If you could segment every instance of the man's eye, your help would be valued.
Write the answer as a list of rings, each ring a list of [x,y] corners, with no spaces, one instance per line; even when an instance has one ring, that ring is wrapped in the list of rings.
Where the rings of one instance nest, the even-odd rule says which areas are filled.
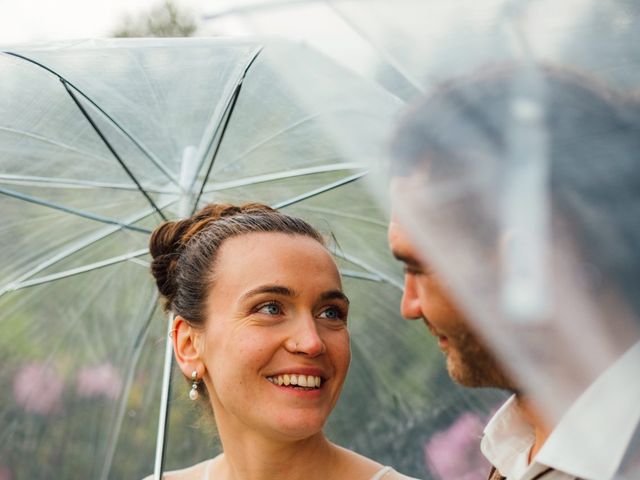
[[[404,269],[404,273],[408,275],[418,275],[422,273],[423,273],[423,269],[417,266],[411,265],[405,265]]]
[[[281,309],[280,305],[279,305],[275,303],[268,303],[261,306],[257,309],[257,312],[269,315],[278,315],[282,313],[282,309]]]

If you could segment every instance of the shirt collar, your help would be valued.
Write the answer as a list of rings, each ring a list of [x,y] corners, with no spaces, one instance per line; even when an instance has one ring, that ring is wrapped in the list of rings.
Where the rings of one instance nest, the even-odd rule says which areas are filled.
[[[613,478],[640,419],[640,382],[636,381],[640,357],[640,341],[624,354],[586,389],[567,411],[536,456],[536,461],[587,480],[603,480]]]
[[[490,463],[498,469],[502,475],[508,478],[520,478],[528,468],[528,456],[535,439],[533,427],[525,421],[519,409],[515,395],[508,399],[496,413],[484,429],[484,435],[481,441],[481,451]]]

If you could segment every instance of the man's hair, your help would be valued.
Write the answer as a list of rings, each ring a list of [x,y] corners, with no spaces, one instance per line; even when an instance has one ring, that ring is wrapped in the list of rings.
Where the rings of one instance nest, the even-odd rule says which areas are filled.
[[[636,99],[613,90],[584,74],[557,67],[540,66],[536,71],[542,83],[544,120],[549,164],[548,183],[551,206],[568,226],[584,257],[588,259],[606,280],[615,282],[636,312],[640,312],[640,108]],[[498,170],[508,158],[508,136],[513,124],[513,86],[523,73],[516,65],[487,70],[440,85],[418,103],[403,119],[392,143],[392,175],[405,176],[421,169],[428,169],[429,187],[454,179],[463,172],[468,175],[470,171],[481,174],[486,167]]]

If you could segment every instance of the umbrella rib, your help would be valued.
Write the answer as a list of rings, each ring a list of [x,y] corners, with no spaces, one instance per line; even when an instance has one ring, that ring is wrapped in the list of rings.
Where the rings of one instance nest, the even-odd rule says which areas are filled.
[[[328,110],[309,115],[291,124],[290,124],[265,138],[240,154],[228,163],[224,165],[221,170],[224,170],[241,160],[249,154],[271,140],[275,139],[289,131],[314,119],[320,117],[329,113],[333,114],[341,112],[350,112],[351,109],[344,107]]]
[[[279,209],[287,207],[318,195],[322,194],[339,187],[355,181],[363,177],[368,172],[361,172],[323,186],[300,195],[271,205],[275,209]]]
[[[147,86],[155,104],[157,111],[155,116],[161,119],[160,99],[157,90],[141,62],[139,57],[131,52],[133,51],[127,51],[128,56],[133,59],[134,62],[141,74]],[[158,121],[154,117],[154,125],[156,125],[158,129],[163,128],[163,136],[171,142],[171,146],[175,152],[177,148],[175,140],[167,131],[166,125],[162,122]]]
[[[80,274],[92,271],[119,263],[121,263],[134,258],[148,254],[148,248],[139,250],[86,265],[64,271],[14,284],[9,289],[9,291],[14,291],[46,283],[48,283]]]
[[[377,282],[382,282],[384,281],[379,275],[351,270],[347,269],[339,269],[340,273],[342,277],[347,277],[351,278],[367,280]]]
[[[339,172],[339,171],[360,169],[364,167],[363,164],[355,163],[336,163],[338,164],[322,165],[292,170],[272,173],[214,184],[207,188],[204,193],[211,193],[217,191],[246,186],[273,181],[321,173]]]
[[[8,174],[0,174],[0,183],[17,184],[33,186],[40,186],[45,185],[51,188],[94,188],[133,191],[138,191],[137,187],[135,187],[125,184],[116,183],[98,182],[65,178],[46,177]],[[146,188],[147,192],[162,194],[178,194],[178,192],[151,187],[153,188]]]
[[[363,29],[358,26],[334,5],[329,2],[326,5],[340,18],[358,35],[375,50],[386,63],[406,80],[409,85],[415,89],[415,94],[420,94],[425,90],[420,87],[420,82],[399,66],[384,50],[377,46],[373,40],[367,35]]]
[[[0,193],[14,198],[32,203],[50,208],[99,222],[109,224],[116,225],[122,228],[133,231],[146,234],[151,234],[150,230],[124,223],[112,218],[87,212],[82,210],[64,206],[35,197],[4,188],[0,186]]]
[[[35,60],[17,53],[8,51],[2,52],[31,63],[45,70],[59,78],[61,82],[65,83],[71,86],[100,112],[119,130],[136,145],[136,146],[176,187],[179,186],[178,180],[164,163],[157,158],[139,141],[130,133],[117,121],[105,111],[80,89],[61,75],[49,67],[40,63]]]
[[[324,112],[316,113],[303,118],[285,127],[263,139],[259,142],[243,152],[236,157],[228,163],[224,165],[223,170],[233,165],[266,143],[295,128],[313,119],[321,116]]]
[[[67,150],[78,153],[85,157],[89,157],[106,162],[111,162],[111,159],[94,154],[90,152],[84,151],[70,145],[60,142],[29,132],[6,127],[0,127],[0,131],[4,131],[13,134],[21,135],[25,137],[33,139],[45,143],[66,149]]]
[[[314,212],[318,212],[355,220],[374,225],[382,227],[386,229],[388,225],[387,222],[366,217],[362,215],[351,214],[323,208],[313,206],[313,207],[304,205],[306,206],[300,206],[299,208],[310,211]]]
[[[239,96],[245,78],[250,68],[258,57],[262,50],[262,48],[256,52],[251,60],[245,68],[243,73],[236,86],[225,109],[223,116],[224,120],[218,137],[218,129],[220,129],[220,124],[216,127],[216,131],[212,139],[213,142],[217,136],[218,138],[217,143],[211,156],[211,160],[208,166],[207,171],[203,180],[199,192],[194,201],[192,209],[192,215],[197,209],[197,207],[200,200],[216,159],[219,149],[221,145]]]
[[[198,204],[202,196],[204,189],[211,172],[229,122],[231,115],[236,103],[241,87],[241,83],[236,86],[230,102],[227,107],[224,117],[224,124],[220,133],[219,139],[215,147],[204,178],[201,185],[199,192],[194,201],[191,213],[193,215],[197,209]]]
[[[138,188],[138,189],[164,221],[168,221],[166,217],[142,186],[133,173],[127,166],[99,128],[73,92],[69,84],[65,80],[61,79],[62,84],[78,108],[112,154]]]
[[[128,368],[123,390],[121,394],[115,423],[110,436],[110,440],[107,447],[107,452],[100,479],[105,480],[108,478],[111,468],[116,449],[116,444],[120,435],[122,425],[137,365],[140,359],[145,340],[148,335],[150,325],[157,306],[159,296],[156,290],[152,296],[146,316],[146,319],[137,336],[130,359],[127,363]]]
[[[12,285],[19,283],[32,277],[47,268],[67,258],[81,250],[96,243],[101,240],[121,230],[121,227],[118,226],[114,227],[106,227],[106,229],[85,239],[81,242],[45,261],[24,274],[14,281],[7,284],[0,289],[0,297],[10,290]],[[150,209],[132,216],[127,219],[126,223],[132,223],[147,217],[155,211]],[[177,200],[166,201],[163,207],[164,209],[177,201]]]
[[[333,254],[338,257],[348,261],[362,268],[372,275],[378,277],[383,281],[392,285],[402,291],[403,287],[402,283],[383,273],[375,269],[356,256],[347,253],[343,251],[339,252],[334,250]]]

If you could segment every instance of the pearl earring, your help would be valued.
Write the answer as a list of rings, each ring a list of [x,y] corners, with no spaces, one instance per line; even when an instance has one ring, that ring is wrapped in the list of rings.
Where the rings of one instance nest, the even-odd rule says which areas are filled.
[[[199,395],[198,388],[197,372],[198,371],[194,370],[191,375],[192,383],[191,389],[189,393],[189,398],[193,401],[197,400],[197,399]]]

